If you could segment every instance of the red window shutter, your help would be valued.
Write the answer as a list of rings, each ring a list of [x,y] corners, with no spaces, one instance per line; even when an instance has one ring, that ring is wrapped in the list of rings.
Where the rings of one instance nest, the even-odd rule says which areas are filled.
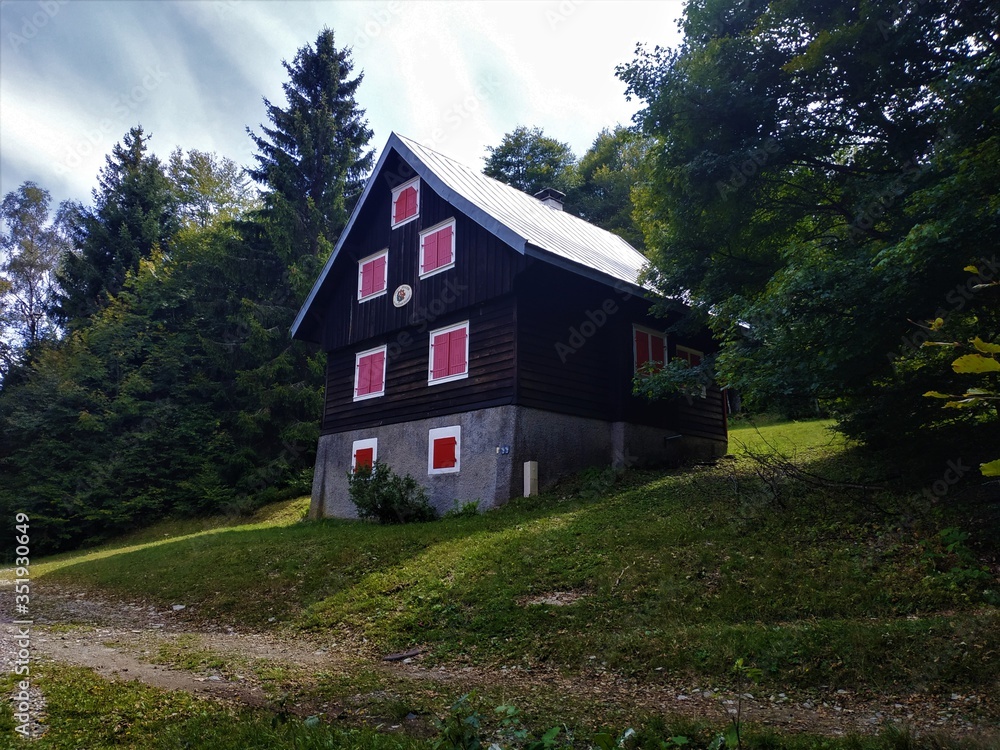
[[[457,462],[456,450],[457,442],[456,438],[452,437],[446,437],[435,439],[433,447],[433,469],[454,468]]]
[[[689,353],[689,362],[691,366],[698,366],[701,364],[702,360],[701,356],[695,353]]]
[[[370,355],[371,363],[371,383],[369,392],[374,393],[382,392],[383,388],[385,353],[380,351]]]
[[[361,273],[361,298],[372,295],[374,291],[375,270],[374,265],[374,261],[362,264]]]
[[[651,351],[650,361],[662,364],[665,362],[664,339],[660,336],[650,335]]]
[[[404,208],[403,219],[409,218],[417,213],[417,192],[415,188],[411,187],[404,190],[401,197],[404,203]]]
[[[432,348],[432,377],[435,379],[445,377],[449,375],[450,350],[450,336],[447,332],[433,337]]]
[[[439,265],[437,261],[438,253],[438,237],[437,232],[424,236],[423,255],[423,272],[428,272],[436,269]]]
[[[393,209],[393,223],[397,224],[416,215],[417,211],[417,190],[413,187],[408,187],[397,194]]]
[[[384,373],[385,353],[381,351],[361,357],[358,363],[356,379],[357,379],[356,396],[362,396],[383,391],[384,383]]]
[[[381,256],[372,262],[372,294],[377,293],[386,289],[386,256]]]
[[[649,361],[649,335],[643,331],[635,330],[635,364],[637,369],[641,367]]]
[[[449,344],[450,348],[448,367],[448,375],[455,375],[462,374],[467,371],[466,352],[466,345],[467,329],[463,328],[453,331],[449,334],[450,340]]]
[[[393,207],[393,223],[397,224],[416,215],[417,211],[417,192],[415,188],[411,186],[401,191],[397,195]]]
[[[356,395],[361,396],[366,395],[371,392],[370,384],[371,376],[371,362],[370,357],[361,357],[358,363],[358,370],[356,376]]]
[[[361,448],[355,454],[355,472],[366,468],[370,469],[372,467],[374,460],[374,448]]]
[[[449,225],[438,232],[438,250],[436,267],[440,267],[451,263],[453,259],[452,256],[452,242],[453,228]]]

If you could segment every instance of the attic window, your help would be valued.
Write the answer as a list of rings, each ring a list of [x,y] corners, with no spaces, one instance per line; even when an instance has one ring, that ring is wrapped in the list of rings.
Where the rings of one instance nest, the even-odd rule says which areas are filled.
[[[420,264],[419,273],[421,278],[443,271],[454,266],[455,262],[455,220],[451,219],[420,234]]]
[[[385,293],[387,289],[387,262],[388,250],[384,250],[376,254],[363,259],[359,261],[358,280],[358,301],[370,299]]]
[[[359,353],[356,356],[354,395],[354,401],[372,398],[384,395],[386,352],[386,345]]]
[[[469,321],[456,325],[430,332],[430,343],[428,385],[468,378]]]
[[[417,218],[419,214],[419,203],[420,181],[418,177],[403,184],[392,190],[392,229]]]
[[[356,472],[363,469],[372,469],[377,458],[377,438],[373,438],[354,441],[352,451],[352,471]]]
[[[655,372],[665,363],[666,338],[663,333],[635,326],[633,326],[634,362],[635,371],[639,372],[645,365],[652,364]]]
[[[694,367],[701,365],[703,357],[703,353],[699,351],[680,345],[679,344],[676,348],[675,358],[681,359],[688,362],[689,366]]]
[[[461,426],[452,426],[451,427],[437,428],[429,430],[428,451],[428,474],[433,475],[451,473],[458,473],[460,469],[461,441]]]

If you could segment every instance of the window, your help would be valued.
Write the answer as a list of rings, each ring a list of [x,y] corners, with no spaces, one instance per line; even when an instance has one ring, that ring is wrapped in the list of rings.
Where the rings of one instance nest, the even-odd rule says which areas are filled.
[[[428,384],[437,384],[462,379],[468,377],[469,321],[430,332],[430,345],[428,375]]]
[[[365,468],[372,469],[377,458],[377,438],[358,440],[353,442],[351,471],[357,471]]]
[[[380,296],[387,291],[387,261],[388,251],[387,249],[359,261],[358,282],[358,300],[361,301]]]
[[[420,266],[419,273],[421,278],[445,270],[454,266],[455,258],[455,220],[451,219],[447,222],[427,230],[420,235]]]
[[[633,330],[634,334],[634,364],[636,373],[645,365],[653,363],[656,371],[665,362],[666,338],[662,333],[634,326]]]
[[[703,353],[699,351],[677,344],[675,358],[684,360],[692,367],[698,366],[702,363]]]
[[[392,190],[392,229],[415,219],[419,214],[419,202],[420,180],[416,178],[399,186]]]
[[[460,469],[461,435],[461,426],[438,428],[429,430],[428,474],[458,473]]]
[[[384,394],[386,351],[386,345],[378,348],[359,353],[356,357],[354,396],[354,401],[377,397]]]
[[[681,359],[687,362],[690,367],[696,367],[703,363],[703,353],[685,346],[677,345],[674,359]],[[707,386],[703,383],[699,394],[701,398],[707,398]]]

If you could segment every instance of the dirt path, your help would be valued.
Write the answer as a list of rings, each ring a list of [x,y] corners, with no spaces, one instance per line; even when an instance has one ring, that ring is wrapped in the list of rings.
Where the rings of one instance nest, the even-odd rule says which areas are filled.
[[[242,704],[275,708],[282,695],[294,697],[281,708],[297,714],[376,721],[379,703],[412,692],[447,686],[463,691],[481,687],[507,694],[538,693],[610,709],[622,708],[695,717],[721,723],[726,711],[736,710],[737,697],[703,685],[682,684],[665,677],[661,684],[638,683],[598,669],[587,675],[568,677],[552,669],[484,668],[453,664],[426,666],[419,655],[386,663],[364,644],[308,636],[282,628],[261,632],[197,622],[188,608],[151,606],[145,603],[118,600],[91,592],[64,589],[39,581],[33,587],[34,647],[36,656],[90,668],[110,680],[135,680],[169,690],[180,690]],[[868,697],[837,690],[829,694],[795,695],[780,693],[745,695],[741,702],[745,720],[787,731],[807,731],[831,735],[875,732],[889,725],[905,725],[922,732],[944,732],[955,735],[987,731],[1000,742],[995,720],[1000,713],[997,696],[953,695],[941,701],[921,695]],[[10,663],[12,592],[9,581],[0,581],[0,619],[5,644],[0,652]],[[317,688],[317,674],[326,680],[337,679],[348,688],[332,698]],[[352,693],[357,675],[368,675]]]

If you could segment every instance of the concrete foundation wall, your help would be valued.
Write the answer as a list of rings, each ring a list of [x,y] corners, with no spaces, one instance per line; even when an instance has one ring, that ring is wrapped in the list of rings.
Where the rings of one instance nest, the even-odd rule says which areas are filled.
[[[505,406],[321,436],[319,441],[310,512],[312,518],[330,517],[357,518],[356,510],[349,497],[347,475],[351,468],[353,441],[374,438],[378,439],[377,460],[388,465],[396,474],[410,474],[427,489],[432,504],[441,514],[460,504],[478,499],[480,510],[494,507],[522,494],[524,461],[538,461],[539,489],[546,489],[562,478],[592,466],[624,467],[675,463],[686,458],[722,455],[726,448],[724,443],[680,436],[674,431],[620,422],[613,423],[515,406]],[[461,425],[460,472],[452,474],[428,475],[428,433],[429,429]]]

